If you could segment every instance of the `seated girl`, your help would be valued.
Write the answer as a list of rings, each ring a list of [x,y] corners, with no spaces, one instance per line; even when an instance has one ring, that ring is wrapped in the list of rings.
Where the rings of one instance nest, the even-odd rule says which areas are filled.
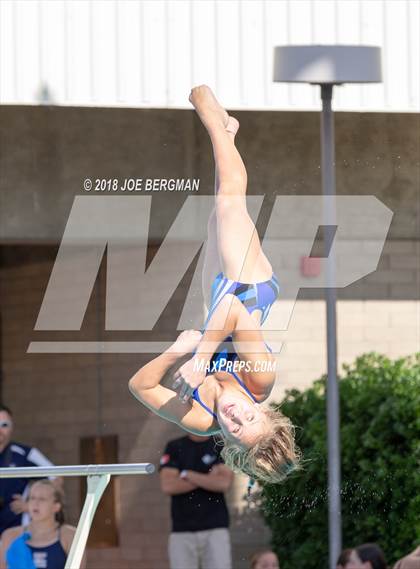
[[[67,558],[75,533],[75,527],[64,524],[63,495],[49,479],[42,479],[33,483],[30,489],[28,500],[28,510],[32,520],[27,527],[20,526],[7,529],[2,535],[0,554],[0,569],[64,569]],[[85,567],[85,561],[82,560],[81,568]]]

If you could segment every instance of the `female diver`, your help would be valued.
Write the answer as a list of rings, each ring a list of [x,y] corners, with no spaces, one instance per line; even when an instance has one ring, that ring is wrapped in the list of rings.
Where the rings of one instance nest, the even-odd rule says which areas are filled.
[[[299,457],[294,441],[294,428],[290,421],[279,412],[260,405],[269,396],[275,381],[274,358],[264,341],[261,327],[278,295],[279,287],[271,265],[262,250],[256,229],[247,211],[246,202],[247,172],[233,140],[240,124],[220,106],[209,87],[203,85],[192,89],[189,99],[195,108],[211,139],[215,163],[215,207],[208,222],[208,236],[203,274],[203,283],[212,282],[210,308],[202,333],[192,330],[183,332],[171,347],[140,369],[129,381],[129,389],[135,397],[156,414],[195,434],[206,436],[220,434],[224,442],[222,453],[226,465],[257,480],[273,483],[280,481],[298,465]],[[160,384],[163,379],[174,366],[180,367],[173,376],[175,380],[172,390]],[[222,270],[212,281],[208,278],[218,265]],[[180,366],[180,360],[192,352],[194,356]]]

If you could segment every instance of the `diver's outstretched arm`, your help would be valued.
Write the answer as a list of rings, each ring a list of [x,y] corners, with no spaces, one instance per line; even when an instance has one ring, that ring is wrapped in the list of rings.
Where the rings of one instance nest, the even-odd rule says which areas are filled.
[[[169,350],[167,350],[140,368],[136,373],[129,381],[129,388],[133,395],[139,394],[143,391],[157,387],[171,367],[179,360],[179,356]]]
[[[186,405],[179,400],[177,392],[162,385],[161,382],[172,366],[184,355],[192,352],[197,345],[201,337],[201,332],[190,330],[182,333],[171,347],[142,367],[129,381],[129,389],[135,398],[156,414],[188,430],[196,431],[200,430],[201,424],[200,416],[190,403]]]
[[[188,353],[192,353],[199,343],[202,337],[200,332],[193,330],[188,330],[181,333],[173,344],[161,354],[140,368],[134,376],[129,381],[129,390],[135,395],[147,390],[152,389],[158,385],[162,380],[171,367],[175,365],[177,361]]]

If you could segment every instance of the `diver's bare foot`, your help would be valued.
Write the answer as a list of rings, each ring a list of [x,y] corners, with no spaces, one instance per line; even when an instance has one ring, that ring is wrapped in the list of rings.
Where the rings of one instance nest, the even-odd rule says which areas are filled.
[[[206,128],[212,127],[213,125],[218,124],[226,128],[229,120],[229,116],[225,109],[220,105],[210,88],[206,85],[200,85],[192,89],[189,98],[189,100],[195,108]]]
[[[186,330],[179,335],[177,339],[168,350],[172,353],[176,353],[180,356],[190,353],[195,349],[201,340],[202,336],[202,333],[196,330]]]
[[[233,141],[238,130],[240,125],[238,120],[235,118],[229,115],[228,119],[228,123],[225,129],[230,135],[232,139]]]

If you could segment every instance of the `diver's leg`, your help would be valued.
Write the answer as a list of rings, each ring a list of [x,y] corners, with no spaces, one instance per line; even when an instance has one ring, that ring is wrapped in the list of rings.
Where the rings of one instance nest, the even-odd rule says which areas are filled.
[[[229,115],[227,124],[225,128],[226,132],[228,133],[231,140],[234,144],[236,134],[237,134],[240,125],[237,119]],[[215,177],[214,192],[216,197],[219,190],[220,180],[217,161],[215,161]]]
[[[232,334],[235,353],[239,355],[239,363],[235,365],[241,366],[240,362],[245,362],[246,366],[239,369],[242,376],[247,378],[252,383],[248,385],[252,392],[262,394],[266,388],[271,388],[275,378],[275,372],[274,368],[275,362],[274,356],[268,351],[260,326],[248,312],[239,299],[231,294],[227,294],[222,299],[207,324],[195,357],[199,358],[203,357],[207,363],[216,351],[220,343]]]
[[[207,129],[212,142],[214,158],[218,176],[218,192],[215,198],[216,202],[218,245],[219,256],[225,276],[233,280],[245,282],[257,282],[270,279],[272,272],[272,267],[262,251],[258,235],[246,207],[246,197],[247,175],[245,166],[231,136],[226,130],[229,118],[226,112],[219,104],[209,88],[205,86],[201,86],[192,90],[190,100],[195,107],[203,123]]]
[[[219,256],[221,260],[225,276],[232,280],[245,283],[256,283],[269,280],[272,275],[272,267],[262,250],[260,241],[254,223],[248,213],[245,201],[237,196],[225,195],[222,183],[219,189],[216,206]]]
[[[262,331],[260,327],[239,300],[235,296],[232,307],[236,307],[238,316],[235,328],[232,334],[235,352],[239,355],[237,366],[240,375],[254,395],[263,395],[268,396],[274,384],[276,377],[276,359],[268,349],[264,339]]]
[[[220,261],[218,249],[217,226],[217,222],[216,209],[214,208],[211,213],[208,221],[207,232],[207,237],[202,274],[202,285],[203,295],[207,308],[210,309],[211,299],[211,286],[215,278],[222,270],[222,266]],[[233,142],[239,127],[239,122],[233,117],[229,117],[226,129]],[[215,171],[215,182],[214,187],[215,195],[217,194],[219,185],[219,176],[216,164]]]
[[[244,196],[246,191],[246,182],[247,176],[245,166],[240,155],[233,142],[231,134],[226,129],[229,123],[229,115],[217,101],[209,87],[204,85],[192,89],[189,99],[194,106],[200,118],[207,130],[212,141],[216,168],[218,176],[218,184],[230,185],[234,194],[240,194]]]

